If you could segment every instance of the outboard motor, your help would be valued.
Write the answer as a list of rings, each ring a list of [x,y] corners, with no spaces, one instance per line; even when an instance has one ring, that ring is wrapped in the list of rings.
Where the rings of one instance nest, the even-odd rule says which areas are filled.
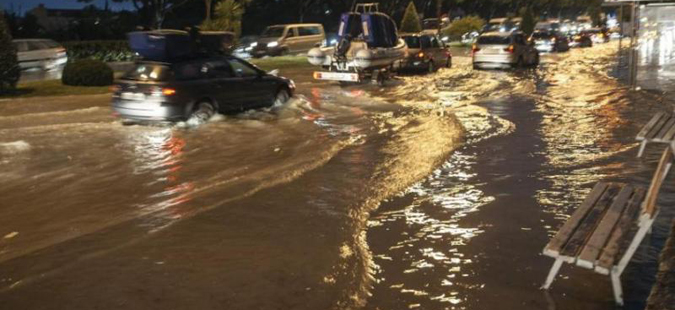
[[[351,36],[348,34],[341,38],[341,39],[335,49],[335,57],[340,60],[346,60],[346,55],[349,50],[351,46]]]

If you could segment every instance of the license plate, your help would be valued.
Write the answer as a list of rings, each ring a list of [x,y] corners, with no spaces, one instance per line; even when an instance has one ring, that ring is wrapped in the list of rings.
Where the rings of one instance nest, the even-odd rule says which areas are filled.
[[[124,100],[140,101],[144,101],[147,99],[146,98],[145,94],[141,93],[140,93],[125,92],[121,93],[121,98]]]
[[[359,80],[359,75],[356,73],[329,72],[314,72],[314,78],[318,80],[342,81],[354,82],[358,82]]]

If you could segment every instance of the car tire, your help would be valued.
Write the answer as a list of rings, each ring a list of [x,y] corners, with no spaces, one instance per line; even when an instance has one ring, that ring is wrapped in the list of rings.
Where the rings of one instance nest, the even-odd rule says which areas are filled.
[[[213,104],[207,101],[203,101],[196,104],[195,108],[189,118],[189,119],[193,120],[198,123],[203,123],[207,121],[216,113],[216,109],[214,108]]]
[[[279,51],[279,56],[285,56],[289,54],[289,52],[288,48],[282,48],[280,52]]]
[[[533,63],[532,62],[532,67],[536,67],[535,68],[540,64],[540,56],[537,52],[537,54],[535,54],[535,59]]]
[[[452,58],[448,57],[446,63],[446,68],[451,68],[452,66]]]
[[[277,93],[273,102],[272,106],[281,106],[287,102],[290,98],[290,96],[289,92],[285,89],[280,89]]]
[[[524,63],[523,57],[521,56],[520,56],[515,64],[511,64],[512,68],[516,69],[517,68],[522,68]]]
[[[433,62],[434,61],[429,61],[427,67],[427,71],[428,73],[432,73],[435,72],[436,68],[435,70],[435,66]]]

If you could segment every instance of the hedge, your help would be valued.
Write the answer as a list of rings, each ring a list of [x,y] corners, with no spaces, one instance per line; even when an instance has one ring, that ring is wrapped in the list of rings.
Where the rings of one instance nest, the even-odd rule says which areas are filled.
[[[91,59],[82,59],[68,62],[65,67],[62,74],[62,82],[64,85],[79,86],[105,86],[113,84],[114,75],[113,70],[105,63],[99,60]]]
[[[3,94],[11,92],[15,89],[16,84],[19,79],[20,73],[20,69],[18,64],[16,47],[12,43],[12,38],[9,30],[4,18],[4,14],[0,11],[0,94]]]
[[[80,41],[64,42],[62,44],[67,50],[69,60],[94,59],[106,62],[121,61],[129,61],[134,59],[134,55],[128,45],[127,41],[122,40],[118,41]]]
[[[461,19],[453,21],[450,26],[442,30],[443,35],[448,36],[452,42],[453,41],[460,40],[462,35],[466,33],[476,31],[480,31],[483,27],[485,25],[485,21],[480,18],[476,16],[468,16]]]

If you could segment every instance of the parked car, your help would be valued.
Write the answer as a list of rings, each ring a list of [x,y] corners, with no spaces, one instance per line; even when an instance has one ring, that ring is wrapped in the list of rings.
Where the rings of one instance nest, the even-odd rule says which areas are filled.
[[[442,19],[439,23],[439,18],[427,18],[422,21],[422,32],[426,34],[430,34],[434,35],[438,34],[439,30],[439,28],[441,29],[446,27],[449,25],[449,21],[443,20]]]
[[[483,32],[510,32],[518,30],[522,21],[522,18],[494,18],[489,20],[489,21],[484,27]]]
[[[563,52],[569,50],[569,42],[567,38],[556,31],[535,31],[530,38],[530,41],[534,43],[536,49],[540,52]]]
[[[508,67],[535,66],[539,64],[539,52],[526,40],[525,35],[521,32],[513,32],[509,33],[503,32],[490,32],[482,35],[478,38],[472,49],[473,69],[484,68],[499,68]]]
[[[295,86],[292,80],[272,75],[241,59],[231,56],[214,56],[201,58],[184,60],[171,63],[146,61],[138,61],[133,68],[113,85],[112,108],[120,118],[131,120],[153,120],[164,121],[185,120],[191,117],[206,119],[216,112],[228,113],[283,103],[294,94]]]
[[[278,56],[293,53],[300,53],[309,51],[312,48],[320,46],[325,39],[324,27],[320,24],[288,24],[286,25],[276,25],[267,27],[256,42],[251,43],[252,50],[251,54],[255,57],[272,56]]]
[[[17,49],[17,53],[19,64],[22,70],[37,68],[40,69],[47,70],[55,68],[66,63],[68,59],[66,49],[58,43],[52,40],[44,39],[17,39],[12,41]]]
[[[400,65],[400,69],[425,70],[432,73],[441,67],[451,67],[452,63],[452,56],[450,52],[443,42],[435,35],[427,34],[414,34],[401,36],[408,46],[406,58],[401,61]]]
[[[589,34],[585,32],[581,32],[573,35],[571,35],[570,44],[569,42],[570,47],[591,47],[593,46],[593,42]]]

